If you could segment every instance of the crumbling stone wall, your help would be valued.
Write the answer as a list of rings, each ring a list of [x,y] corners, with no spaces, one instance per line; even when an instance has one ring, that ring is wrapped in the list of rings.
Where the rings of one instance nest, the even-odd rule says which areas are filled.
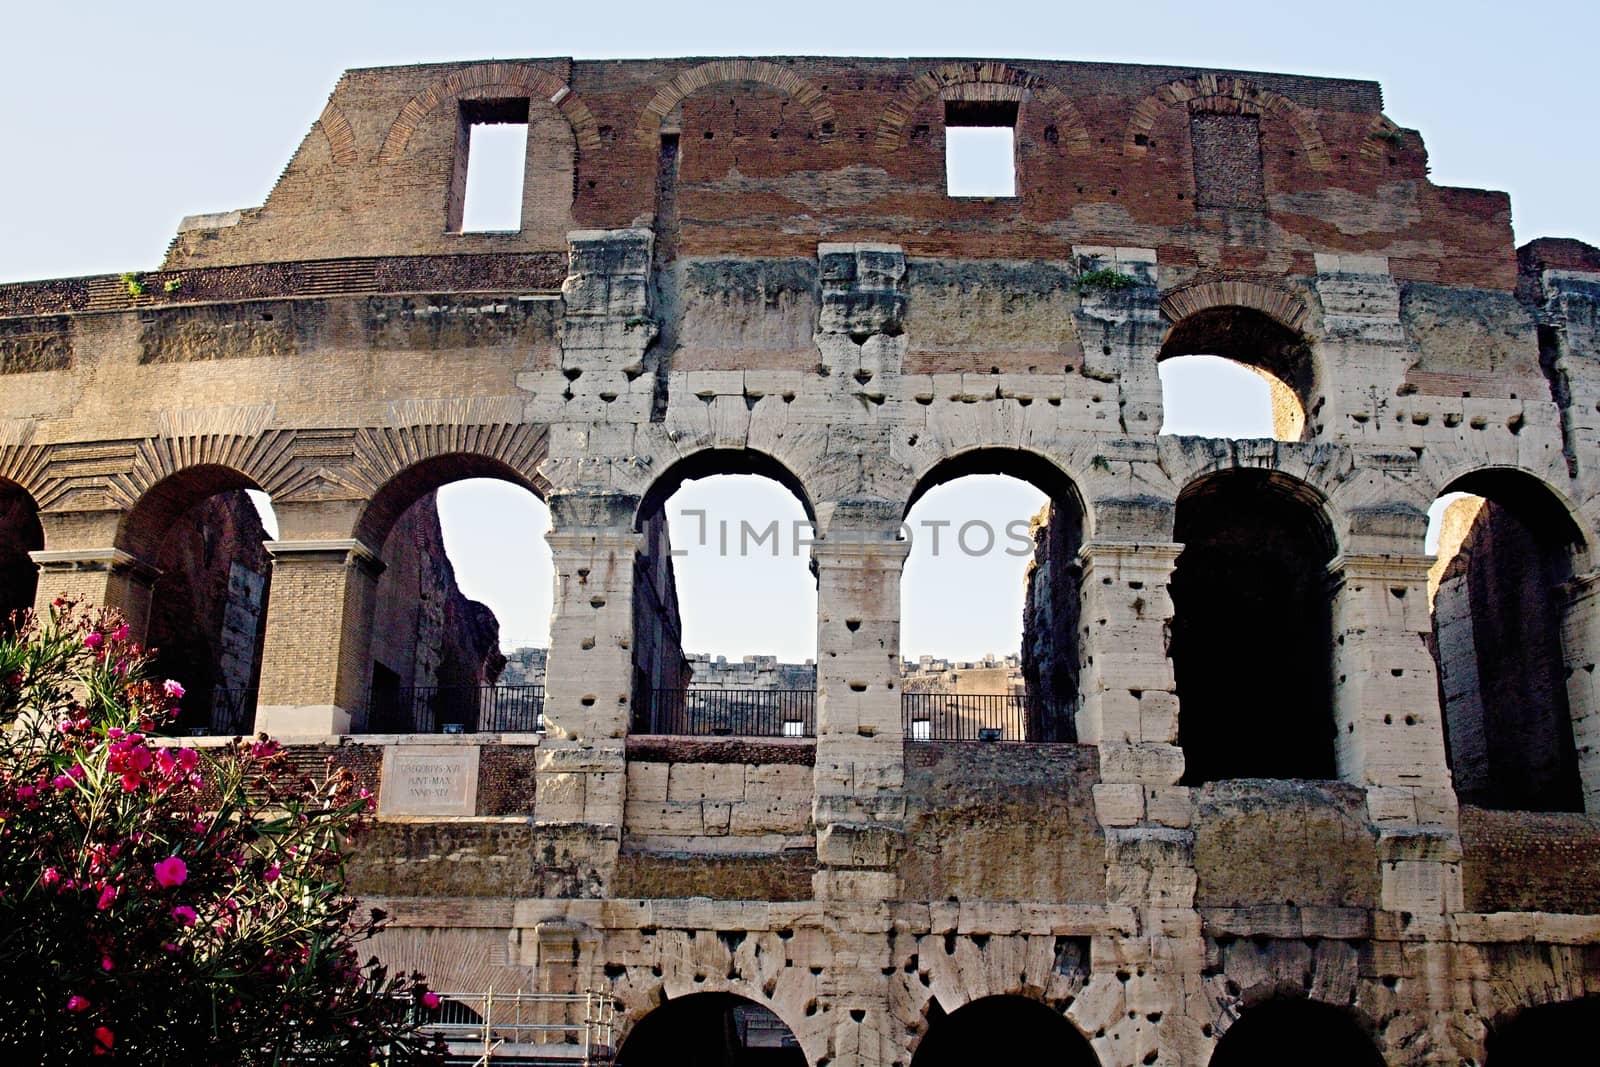
[[[1590,562],[1600,508],[1600,251],[1558,239],[1514,250],[1504,194],[1432,185],[1422,138],[1384,118],[1376,84],[1339,79],[1067,62],[773,57],[603,62],[524,60],[355,71],[346,76],[263,206],[189,221],[139,295],[114,277],[0,286],[0,476],[41,525],[39,598],[67,592],[149,618],[164,523],[203,496],[254,484],[271,493],[277,516],[257,724],[282,734],[343,734],[370,686],[386,538],[405,507],[459,477],[503,477],[549,502],[555,577],[543,738],[387,743],[382,754],[462,767],[455,815],[394,810],[357,864],[357,886],[400,920],[374,947],[394,965],[427,969],[440,987],[605,989],[620,999],[623,1036],[662,1004],[698,992],[738,994],[778,1014],[811,1064],[908,1065],[940,1021],[991,997],[1019,997],[1075,1028],[1104,1067],[1207,1063],[1290,1000],[1325,1006],[1393,1064],[1483,1063],[1491,1027],[1600,990],[1600,924],[1576,875],[1516,884],[1513,865],[1560,863],[1554,840],[1587,834],[1577,814],[1463,811],[1445,751],[1451,694],[1432,656],[1424,510],[1451,487],[1561,519],[1569,552],[1554,621],[1583,807],[1600,811],[1600,580]],[[951,749],[905,738],[900,646],[901,521],[922,490],[971,472],[1025,477],[1073,514],[1082,539],[1047,551],[1058,662],[1063,618],[1074,618],[1073,654],[1047,672],[1074,695],[1076,746],[1000,740]],[[641,694],[687,678],[658,506],[687,475],[764,473],[792,490],[816,525],[816,738],[787,742],[639,737]],[[1221,354],[1282,380],[1306,422],[1276,442],[1161,437],[1159,359]],[[523,107],[531,128],[521,232],[453,234],[464,128]],[[944,185],[945,118],[975,109],[1015,116],[1017,197],[951,198]],[[1527,591],[1512,566],[1491,569],[1480,605],[1510,607]],[[1218,610],[1245,586],[1267,611]],[[1314,734],[1317,760],[1282,758]],[[1304,1040],[1330,1015],[1307,1007]],[[1075,563],[1077,596],[1053,585]],[[1491,685],[1487,716],[1514,698]]]

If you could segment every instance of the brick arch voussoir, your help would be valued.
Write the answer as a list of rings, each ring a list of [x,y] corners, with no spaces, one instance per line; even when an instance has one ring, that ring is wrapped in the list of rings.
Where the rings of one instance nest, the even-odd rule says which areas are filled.
[[[508,469],[537,494],[547,497],[551,488],[540,469],[548,449],[548,429],[540,425],[521,423],[492,424],[431,424],[361,429],[355,434],[353,458],[347,473],[351,485],[369,500],[395,477],[425,461],[458,455],[490,460]]]
[[[0,481],[12,483],[28,494],[38,511],[44,510],[44,499],[49,487],[49,480],[46,474],[49,466],[51,449],[47,446],[28,444],[0,445]]]
[[[392,164],[402,157],[414,132],[426,116],[441,104],[473,90],[497,88],[541,98],[557,108],[567,120],[581,151],[598,149],[601,143],[597,124],[591,111],[566,83],[548,72],[527,65],[511,63],[491,63],[475,65],[455,71],[436,80],[407,102],[391,125],[377,156],[378,164]]]
[[[355,134],[350,123],[344,114],[330,103],[325,109],[317,121],[317,126],[325,139],[334,163],[342,166],[354,163],[357,157]]]
[[[1245,79],[1215,74],[1204,74],[1160,85],[1135,106],[1123,139],[1122,153],[1129,157],[1144,157],[1148,147],[1138,141],[1141,137],[1147,139],[1156,121],[1167,108],[1181,105],[1186,107],[1223,106],[1281,118],[1294,130],[1309,163],[1316,169],[1329,169],[1332,164],[1331,155],[1312,115],[1282,95],[1259,87]]]
[[[1291,330],[1305,334],[1311,319],[1311,310],[1301,295],[1289,289],[1248,278],[1221,277],[1199,279],[1165,291],[1161,297],[1161,311],[1173,325],[1192,315],[1216,307],[1243,307],[1258,311]]]
[[[654,145],[660,135],[661,123],[685,98],[714,85],[738,82],[756,82],[784,94],[806,109],[811,118],[818,141],[827,141],[833,137],[834,110],[819,87],[789,69],[764,61],[749,59],[725,59],[707,62],[679,74],[659,90],[643,109],[636,125],[639,138],[647,145]]]
[[[1043,77],[1005,63],[990,62],[974,64],[947,64],[925,72],[914,79],[885,107],[875,131],[875,146],[882,151],[896,151],[906,143],[911,117],[932,97],[965,85],[984,84],[1014,87],[1049,117],[1072,156],[1089,155],[1093,150],[1087,125],[1075,104],[1058,86]]]

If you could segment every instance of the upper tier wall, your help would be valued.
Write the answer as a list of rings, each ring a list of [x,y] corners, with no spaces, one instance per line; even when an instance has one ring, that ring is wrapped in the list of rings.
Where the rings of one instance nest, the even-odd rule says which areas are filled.
[[[1308,274],[1314,251],[1389,256],[1398,279],[1509,289],[1516,282],[1508,200],[1504,194],[1432,186],[1421,138],[1382,117],[1380,87],[1370,82],[1134,65],[945,59],[781,58],[596,62],[544,59],[381,68],[347,71],[263,207],[189,221],[168,252],[167,268],[367,256],[562,250],[568,230],[646,224],[670,206],[681,230],[677,248],[689,255],[809,256],[818,241],[898,240],[911,255],[1066,258],[1073,244],[1150,247],[1170,266]],[[459,233],[464,127],[481,101],[527,101],[529,137],[522,229],[514,233]],[[953,198],[945,195],[945,102],[985,102],[1016,109],[1016,198]],[[1260,159],[1226,129],[1205,126],[1214,116],[1238,116],[1260,132]],[[1227,190],[1223,209],[1211,184],[1260,168],[1259,192]],[[662,168],[663,133],[678,137],[676,163]],[[1191,126],[1203,148],[1195,159]]]

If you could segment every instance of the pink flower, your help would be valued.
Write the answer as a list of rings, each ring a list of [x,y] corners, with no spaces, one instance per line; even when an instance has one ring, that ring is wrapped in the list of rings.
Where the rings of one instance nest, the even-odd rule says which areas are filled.
[[[264,880],[268,882],[274,882],[279,879],[281,872],[280,865],[274,864],[267,868],[263,874]]]
[[[180,904],[172,909],[171,914],[182,926],[189,927],[194,926],[197,921],[197,914],[193,908]]]
[[[181,699],[185,694],[185,689],[180,683],[171,679],[167,679],[163,684],[163,689],[167,696],[173,699]]]
[[[111,972],[114,968],[114,964],[112,959],[108,956],[103,956],[101,962],[102,971]]]
[[[129,626],[125,622],[112,631],[111,636],[113,640],[119,642],[127,640],[130,634]]]
[[[91,650],[97,650],[104,644],[104,636],[98,632],[91,632],[84,637],[84,645]]]
[[[58,790],[66,790],[72,788],[75,780],[70,776],[66,774],[62,774],[55,777],[52,781],[52,786]]]
[[[170,888],[184,884],[187,877],[187,865],[181,858],[173,856],[153,864],[154,874],[158,884],[164,888]]]
[[[23,799],[31,798],[35,792],[35,787],[28,785],[17,788],[17,796]]]
[[[108,909],[115,901],[117,894],[117,888],[113,885],[106,885],[102,890],[97,905],[97,909],[103,911]]]
[[[440,1005],[441,999],[437,993],[430,991],[423,994],[421,999],[424,1006],[430,1009],[437,1009]]]
[[[74,994],[68,997],[67,1006],[67,1011],[76,1013],[86,1011],[90,1006],[90,1001],[80,995]]]
[[[114,1040],[114,1033],[105,1026],[95,1027],[94,1034],[95,1042],[94,1055],[105,1055],[111,1052]]]
[[[54,886],[59,882],[61,877],[59,871],[53,867],[46,867],[41,873],[39,880],[40,884],[45,887],[50,887]]]

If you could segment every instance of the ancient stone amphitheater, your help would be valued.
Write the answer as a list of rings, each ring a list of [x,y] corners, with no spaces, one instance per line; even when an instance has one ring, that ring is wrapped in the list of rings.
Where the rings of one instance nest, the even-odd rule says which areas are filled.
[[[621,1062],[915,1066],[990,1060],[1078,1065],[1553,1064],[1560,1041],[1600,1027],[1600,623],[1595,552],[1600,490],[1600,250],[1557,238],[1514,248],[1505,194],[1431,185],[1421,136],[1388,120],[1373,82],[1068,62],[771,58],[602,62],[543,59],[348,71],[263,206],[186,220],[157,272],[0,286],[0,579],[7,608],[70,593],[120,607],[158,645],[185,634],[205,690],[195,730],[266,729],[353,768],[381,794],[382,821],[353,864],[357,889],[396,916],[376,951],[450,991],[608,995]],[[1044,672],[1017,727],[964,740],[911,714],[900,688],[901,520],[931,486],[981,472],[1012,474],[1049,493]],[[762,474],[791,489],[815,524],[818,660],[814,697],[710,730],[653,708],[685,680],[660,506],[686,478]],[[507,479],[549,503],[557,590],[544,690],[510,712],[494,702],[492,630],[442,573],[432,492],[469,476]],[[1231,358],[1274,382],[1279,441],[1162,437],[1161,360],[1196,354]],[[473,128],[527,125],[520,229],[473,233],[462,216]],[[1013,195],[950,196],[946,131],[973,126],[1010,131]],[[429,671],[493,699],[439,716],[394,715],[402,685]],[[1457,492],[1438,568],[1424,548],[1427,508]],[[280,530],[263,545],[247,489],[270,493]],[[583,1053],[542,1037],[546,1059]]]

